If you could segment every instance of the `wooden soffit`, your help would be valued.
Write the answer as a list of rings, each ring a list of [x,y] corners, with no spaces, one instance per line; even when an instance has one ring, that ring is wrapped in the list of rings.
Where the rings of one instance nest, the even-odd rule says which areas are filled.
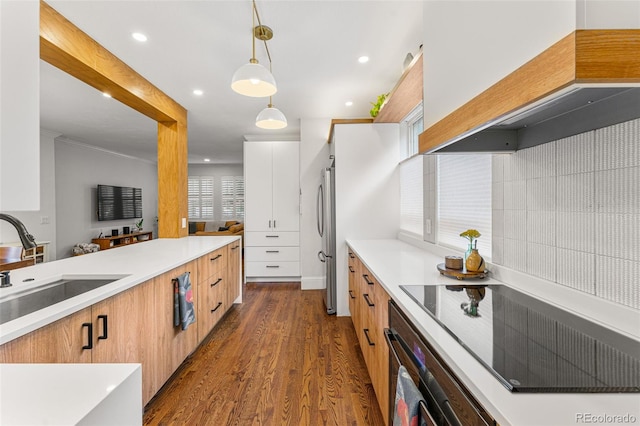
[[[433,152],[447,145],[461,135],[470,134],[501,117],[511,114],[572,85],[588,83],[606,86],[608,84],[629,84],[640,83],[640,29],[630,30],[578,30],[570,34],[447,116],[424,131],[419,138],[419,153]]]
[[[424,82],[422,53],[419,53],[412,61],[404,72],[394,88],[392,90],[374,120],[375,123],[400,123],[423,99],[423,86]]]

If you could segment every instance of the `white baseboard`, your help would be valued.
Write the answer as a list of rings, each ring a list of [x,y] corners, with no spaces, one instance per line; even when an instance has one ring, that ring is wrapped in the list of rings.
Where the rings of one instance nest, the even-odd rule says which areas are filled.
[[[312,290],[323,289],[325,288],[324,277],[302,277],[302,281],[301,288],[303,290]]]

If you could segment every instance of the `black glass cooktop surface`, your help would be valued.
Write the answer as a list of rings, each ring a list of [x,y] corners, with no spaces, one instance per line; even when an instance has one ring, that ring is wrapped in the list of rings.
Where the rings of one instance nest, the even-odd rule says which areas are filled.
[[[404,285],[400,287],[512,392],[573,392],[577,393],[618,392],[640,392],[640,342],[506,286],[500,285],[438,285],[432,286]]]

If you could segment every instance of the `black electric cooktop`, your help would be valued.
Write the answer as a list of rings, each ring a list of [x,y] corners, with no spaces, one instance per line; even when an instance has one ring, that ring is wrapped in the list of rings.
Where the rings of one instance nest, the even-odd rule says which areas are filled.
[[[506,286],[500,285],[438,285],[432,286],[404,285],[400,287],[482,364],[506,387],[513,392],[545,392],[590,393],[640,392],[640,342]]]

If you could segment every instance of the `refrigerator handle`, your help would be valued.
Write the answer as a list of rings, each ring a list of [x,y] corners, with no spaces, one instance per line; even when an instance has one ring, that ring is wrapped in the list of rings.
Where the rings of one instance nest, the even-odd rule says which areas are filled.
[[[322,237],[324,233],[324,198],[323,187],[321,184],[318,189],[317,198],[317,228],[320,236]]]
[[[325,263],[326,261],[326,255],[321,251],[318,252],[318,257],[321,262]]]

